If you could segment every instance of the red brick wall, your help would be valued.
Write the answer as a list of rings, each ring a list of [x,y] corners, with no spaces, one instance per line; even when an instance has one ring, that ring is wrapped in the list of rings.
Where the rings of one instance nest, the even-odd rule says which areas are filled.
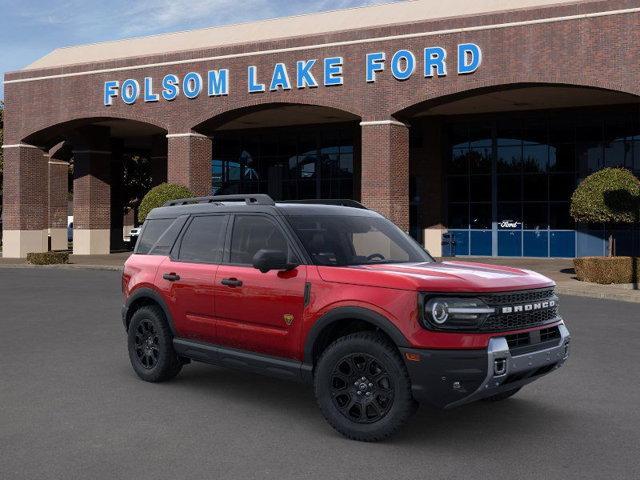
[[[62,162],[54,160],[50,160],[48,164],[49,194],[49,227],[54,228],[67,228],[67,223],[68,182],[68,176],[69,166],[66,162]]]
[[[168,182],[183,185],[187,187],[197,196],[202,196],[209,195],[211,191],[211,169],[212,143],[209,138],[197,135],[188,135],[168,138]]]

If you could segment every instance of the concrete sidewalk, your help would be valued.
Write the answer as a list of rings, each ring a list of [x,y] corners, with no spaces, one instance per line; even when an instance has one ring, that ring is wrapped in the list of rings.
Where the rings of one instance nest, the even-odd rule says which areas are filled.
[[[458,257],[443,259],[450,260],[467,261],[524,268],[536,271],[556,281],[558,293],[569,295],[616,300],[640,303],[640,290],[634,290],[632,285],[602,285],[578,281],[575,277],[572,259],[529,258]],[[24,259],[6,259],[0,258],[0,267],[37,268],[97,269],[102,270],[120,270],[131,252],[122,252],[109,255],[71,255],[69,265],[37,266],[28,265]]]

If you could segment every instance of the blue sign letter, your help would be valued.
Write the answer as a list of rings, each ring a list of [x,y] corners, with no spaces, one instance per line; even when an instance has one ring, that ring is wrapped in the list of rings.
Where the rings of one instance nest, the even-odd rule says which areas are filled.
[[[162,96],[165,100],[170,101],[174,100],[178,96],[179,92],[179,88],[177,85],[179,81],[177,76],[173,74],[169,74],[164,77],[162,83],[163,90],[162,92]]]
[[[202,90],[202,79],[201,75],[196,72],[188,72],[183,79],[183,91],[185,96],[190,99],[193,99],[199,96]]]
[[[480,47],[474,43],[458,44],[458,74],[467,74],[475,72],[478,69],[482,62],[482,53]]]
[[[446,50],[441,47],[430,47],[424,49],[424,77],[433,77],[433,69],[435,68],[437,76],[447,76],[446,63],[445,64],[446,56]]]
[[[108,81],[104,83],[104,106],[111,106],[113,102],[113,98],[117,96],[118,94],[119,81]]]
[[[270,85],[270,90],[274,91],[278,90],[278,86],[284,90],[290,90],[291,88],[290,82],[287,71],[285,63],[276,63],[273,73],[272,78]]]
[[[144,102],[157,102],[159,99],[159,94],[153,92],[153,79],[150,77],[145,77],[144,82]]]
[[[324,85],[327,86],[342,85],[343,83],[342,71],[343,59],[342,57],[330,57],[324,59]]]
[[[378,52],[374,53],[370,53],[366,55],[366,82],[376,82],[376,72],[384,71],[385,68],[384,63],[387,55],[383,52]]]
[[[408,50],[398,50],[393,56],[391,60],[391,71],[394,77],[399,80],[407,80],[414,72],[416,63],[414,54]],[[404,67],[402,64],[402,60],[404,60]]]
[[[318,87],[317,82],[311,71],[316,62],[316,59],[310,59],[312,60],[300,61],[296,62],[296,78],[297,88],[300,89],[307,87],[312,88]]]
[[[134,79],[126,79],[122,84],[121,95],[123,102],[130,105],[135,103],[139,96],[140,91],[140,87],[138,81]]]
[[[256,83],[257,71],[257,66],[248,66],[248,93],[257,93],[265,91],[265,85],[263,84]]]
[[[210,70],[208,73],[208,96],[223,96],[228,95],[229,91],[229,86],[228,69],[223,69],[219,70]]]

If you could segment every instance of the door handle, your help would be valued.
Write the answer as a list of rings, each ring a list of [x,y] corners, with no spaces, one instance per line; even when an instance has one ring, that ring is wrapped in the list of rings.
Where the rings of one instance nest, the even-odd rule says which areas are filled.
[[[221,284],[231,287],[239,287],[243,285],[243,281],[236,279],[238,278],[224,278],[221,282]]]
[[[174,281],[180,280],[180,276],[173,272],[169,273],[164,273],[163,275],[163,279],[173,282]]]

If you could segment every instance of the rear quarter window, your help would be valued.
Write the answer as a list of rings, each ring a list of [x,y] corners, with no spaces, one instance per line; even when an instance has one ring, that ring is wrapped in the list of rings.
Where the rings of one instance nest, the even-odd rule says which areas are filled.
[[[174,218],[167,219],[150,219],[145,222],[142,229],[141,235],[137,243],[135,251],[136,254],[147,254],[160,238],[165,231],[173,224],[176,219]]]

